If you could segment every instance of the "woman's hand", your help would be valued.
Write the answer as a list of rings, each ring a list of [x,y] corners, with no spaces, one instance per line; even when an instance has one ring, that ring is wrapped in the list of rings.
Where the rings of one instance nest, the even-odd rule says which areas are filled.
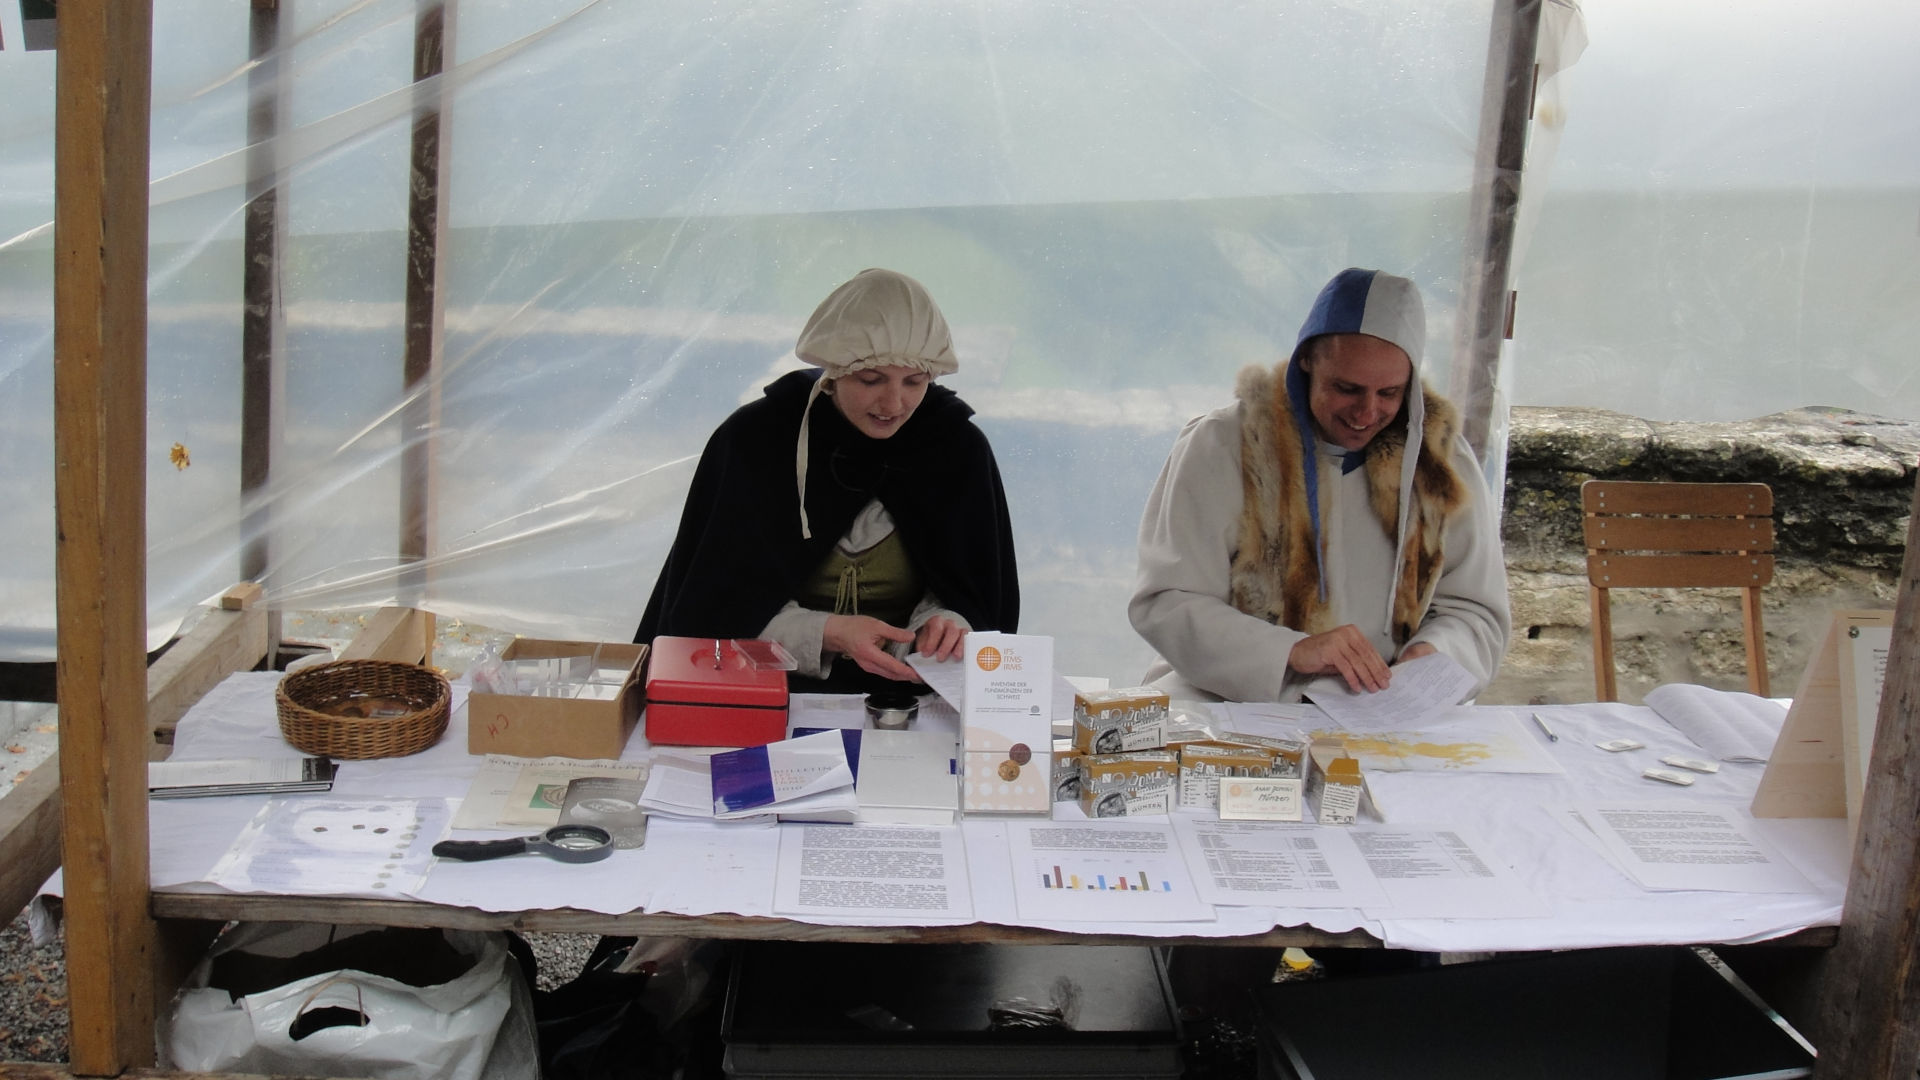
[[[944,616],[932,616],[918,631],[915,651],[936,661],[944,661],[958,657],[962,649],[966,630],[961,624]]]
[[[920,678],[912,668],[886,651],[890,642],[914,642],[914,633],[868,616],[850,615],[833,615],[828,618],[823,633],[823,645],[829,650],[850,658],[863,670],[888,679],[919,682]]]
[[[1322,633],[1309,636],[1296,643],[1289,654],[1288,666],[1302,675],[1339,674],[1353,692],[1376,692],[1388,686],[1390,675],[1387,665],[1364,634],[1355,625],[1347,624]]]

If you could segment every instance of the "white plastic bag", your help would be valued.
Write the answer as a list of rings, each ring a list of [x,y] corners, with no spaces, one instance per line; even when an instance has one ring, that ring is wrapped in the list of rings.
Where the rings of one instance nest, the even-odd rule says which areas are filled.
[[[528,988],[500,933],[443,930],[445,945],[467,962],[464,971],[445,981],[421,987],[388,975],[348,969],[310,974],[235,998],[227,989],[209,985],[220,957],[239,952],[257,975],[279,964],[291,972],[313,966],[299,959],[329,946],[337,948],[359,935],[381,933],[381,927],[318,924],[242,923],[221,936],[196,968],[160,1027],[162,1062],[183,1071],[366,1077],[381,1080],[534,1080],[538,1074],[537,1040]],[[397,954],[368,967],[404,972],[408,956]]]

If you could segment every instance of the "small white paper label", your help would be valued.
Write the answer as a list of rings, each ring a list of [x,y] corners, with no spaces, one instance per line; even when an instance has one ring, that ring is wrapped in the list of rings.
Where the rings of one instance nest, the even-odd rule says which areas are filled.
[[[1716,773],[1719,769],[1719,763],[1712,761],[1688,758],[1676,755],[1667,755],[1659,759],[1665,764],[1702,773]]]
[[[1258,820],[1301,821],[1303,811],[1302,780],[1298,778],[1257,778],[1241,777],[1219,779],[1219,819],[1224,820]]]
[[[1695,780],[1690,776],[1667,769],[1649,768],[1642,773],[1643,777],[1681,786],[1691,786]]]
[[[1610,752],[1615,752],[1643,748],[1645,744],[1636,740],[1625,738],[1618,738],[1595,743],[1597,747]]]

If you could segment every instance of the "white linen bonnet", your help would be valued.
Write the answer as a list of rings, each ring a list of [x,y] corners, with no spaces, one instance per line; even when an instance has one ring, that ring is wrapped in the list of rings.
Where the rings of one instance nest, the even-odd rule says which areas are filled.
[[[878,268],[864,270],[829,294],[809,318],[796,343],[795,354],[804,362],[824,369],[810,392],[801,418],[796,455],[796,468],[802,537],[811,538],[805,503],[808,462],[809,418],[814,402],[832,379],[876,367],[906,367],[937,376],[957,371],[958,364],[946,318],[923,285],[905,274]]]

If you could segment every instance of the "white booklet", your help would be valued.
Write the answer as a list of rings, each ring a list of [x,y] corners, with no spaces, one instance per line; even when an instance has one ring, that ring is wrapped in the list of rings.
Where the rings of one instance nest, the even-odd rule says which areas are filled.
[[[336,771],[336,764],[324,756],[255,759],[171,760],[148,763],[149,797],[159,799],[256,794],[281,794],[330,791]]]
[[[862,732],[858,777],[855,788],[859,806],[858,819],[861,823],[937,826],[954,825],[958,811],[957,745],[953,734],[939,731],[873,729]]]
[[[1747,693],[1717,690],[1698,685],[1670,683],[1662,685],[1645,694],[1644,703],[1698,746],[1722,761],[1767,762],[1786,718],[1786,708],[1779,703]]]

